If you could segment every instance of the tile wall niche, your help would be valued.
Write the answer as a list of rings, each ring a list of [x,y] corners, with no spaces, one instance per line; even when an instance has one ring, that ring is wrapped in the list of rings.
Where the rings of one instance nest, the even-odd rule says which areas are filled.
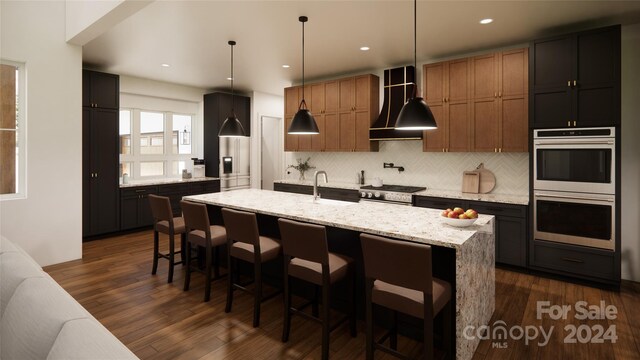
[[[480,163],[484,163],[485,168],[491,170],[496,175],[496,187],[491,193],[528,195],[529,158],[527,153],[428,153],[422,152],[422,141],[381,141],[379,152],[363,153],[323,152],[286,152],[286,165],[296,164],[296,159],[310,157],[310,163],[318,170],[326,170],[330,181],[356,182],[356,171],[365,170],[365,182],[370,183],[372,178],[380,176],[385,184],[425,186],[430,189],[447,190],[461,190],[463,171],[475,169]],[[395,169],[383,169],[383,162],[391,162],[398,166],[403,166],[406,170],[400,173]],[[289,174],[285,174],[285,179],[297,179],[299,175],[296,170],[290,169]],[[308,172],[306,178],[310,180],[314,172]]]

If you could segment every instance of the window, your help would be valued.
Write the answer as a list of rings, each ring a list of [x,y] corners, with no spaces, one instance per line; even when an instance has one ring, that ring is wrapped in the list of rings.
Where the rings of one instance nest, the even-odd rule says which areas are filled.
[[[120,112],[120,176],[126,173],[131,179],[159,178],[170,177],[179,177],[192,157],[192,137],[193,115],[149,110],[131,109],[122,108]]]
[[[26,194],[25,168],[26,164],[25,127],[26,123],[25,114],[25,77],[24,64],[1,60],[0,65],[0,77],[1,87],[0,96],[1,100],[0,133],[0,143],[3,147],[0,151],[0,199],[7,199],[24,198]]]

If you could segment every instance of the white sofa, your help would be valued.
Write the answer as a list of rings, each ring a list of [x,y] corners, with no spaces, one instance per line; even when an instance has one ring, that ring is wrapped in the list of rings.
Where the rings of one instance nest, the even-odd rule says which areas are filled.
[[[138,358],[62,288],[22,249],[5,238],[0,236],[0,358],[4,360],[17,359],[23,360],[34,359],[136,359]]]

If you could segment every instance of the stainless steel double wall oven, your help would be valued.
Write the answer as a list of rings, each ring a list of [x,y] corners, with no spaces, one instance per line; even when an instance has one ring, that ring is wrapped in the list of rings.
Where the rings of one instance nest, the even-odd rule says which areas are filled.
[[[616,158],[615,127],[586,128],[534,130],[533,149],[533,185],[534,237],[537,239],[611,250],[615,250],[616,199],[615,194]]]

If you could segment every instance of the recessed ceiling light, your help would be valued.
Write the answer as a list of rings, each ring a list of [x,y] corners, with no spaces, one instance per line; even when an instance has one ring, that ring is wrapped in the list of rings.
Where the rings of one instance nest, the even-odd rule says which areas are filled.
[[[228,77],[227,80],[229,81],[234,80],[230,77]]]
[[[362,51],[366,51],[370,50],[370,48],[366,46],[362,46],[364,47],[360,47],[361,52]]]
[[[163,67],[170,67],[170,64],[164,63],[160,65]]]
[[[290,68],[290,65],[284,64],[281,66],[284,68]]]
[[[480,24],[489,24],[493,22],[493,19],[489,18],[485,18],[485,19],[480,20]]]

